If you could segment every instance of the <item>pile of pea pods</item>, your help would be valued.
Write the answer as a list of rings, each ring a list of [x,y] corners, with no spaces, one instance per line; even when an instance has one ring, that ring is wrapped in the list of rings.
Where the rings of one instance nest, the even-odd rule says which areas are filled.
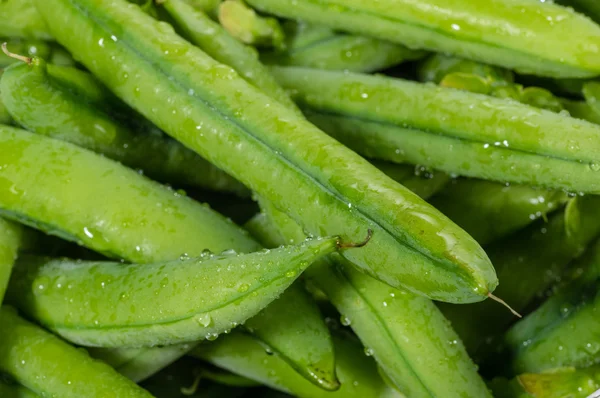
[[[588,398],[600,393],[600,1],[591,0],[0,0],[0,379],[0,398],[66,397],[333,398]]]

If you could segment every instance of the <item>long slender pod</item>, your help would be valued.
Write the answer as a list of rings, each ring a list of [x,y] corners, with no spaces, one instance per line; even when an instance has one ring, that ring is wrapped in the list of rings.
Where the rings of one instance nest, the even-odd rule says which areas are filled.
[[[475,179],[455,179],[429,201],[432,204],[469,233],[482,245],[486,245],[494,241],[505,237],[525,227],[536,220],[544,217],[564,205],[568,199],[568,195],[563,192],[546,190],[528,186],[514,184],[510,185]]]
[[[542,295],[560,276],[572,260],[583,254],[585,248],[600,235],[600,224],[598,220],[600,209],[600,198],[593,196],[584,196],[572,200],[565,209],[550,216],[548,222],[541,220],[505,239],[496,242],[488,248],[488,252],[496,265],[501,283],[498,292],[502,298],[517,311],[523,311],[537,297]],[[440,308],[449,319],[465,343],[470,353],[475,353],[480,346],[484,355],[489,347],[481,345],[491,338],[503,333],[514,318],[511,314],[494,307],[487,303],[459,307],[440,303]],[[473,319],[480,320],[476,324]]]
[[[109,262],[83,262],[34,258],[23,258],[15,268],[6,300],[66,339],[80,345],[106,347],[135,347],[169,345],[216,338],[220,334],[237,326],[258,313],[285,290],[311,262],[342,247],[337,237],[310,241],[297,246],[241,255],[206,256],[187,260],[152,264],[125,264]],[[110,312],[101,310],[104,303],[114,303]]]
[[[464,91],[380,76],[287,67],[272,67],[272,71],[284,87],[293,91],[295,100],[310,111],[308,118],[333,136],[365,156],[394,162],[419,164],[450,173],[502,182],[521,183],[577,192],[600,193],[600,185],[597,173],[600,169],[600,126],[578,119],[512,101]]]
[[[455,397],[470,396],[485,397],[490,395],[460,340],[447,321],[431,301],[388,286],[342,263],[335,258],[314,264],[305,274],[308,280],[323,291],[342,315],[342,324],[350,326],[358,336],[365,347],[365,353],[374,357],[383,372],[393,385],[409,397]],[[302,240],[305,236],[300,227],[288,216],[262,201],[261,206],[280,233],[286,242]],[[462,383],[453,382],[458,378]]]
[[[74,70],[70,73],[66,68],[56,68],[48,69],[45,61],[39,58],[33,58],[24,63],[6,69],[0,80],[0,97],[14,120],[23,127],[33,132],[70,142],[105,155],[130,167],[143,170],[151,178],[177,185],[192,186],[237,193],[242,195],[248,193],[241,184],[190,150],[168,137],[164,137],[159,134],[135,130],[132,122],[129,126],[107,112],[96,93],[105,89],[91,77],[85,83],[81,72]],[[52,72],[57,72],[58,78],[54,77]]]
[[[483,301],[496,286],[495,273],[484,252],[472,238],[435,209],[379,171],[359,156],[326,135],[293,111],[275,102],[236,74],[231,68],[216,62],[200,50],[175,34],[170,27],[147,16],[139,8],[124,1],[42,0],[35,2],[45,19],[54,21],[52,25],[53,35],[116,94],[168,133],[294,217],[308,231],[317,235],[341,235],[344,240],[355,241],[362,239],[365,230],[372,229],[374,234],[370,244],[360,249],[344,252],[343,256],[368,273],[394,286],[401,286],[428,297],[451,302]],[[427,271],[429,278],[420,278]]]
[[[142,397],[152,397],[149,393],[118,373],[104,362],[94,360],[85,352],[70,345],[59,338],[20,318],[12,308],[5,306],[0,309],[0,370],[8,374],[24,386],[42,396],[78,397],[104,397],[115,396],[127,398]]]
[[[38,12],[32,0],[3,0],[0,4],[0,20],[3,22],[0,26],[0,37],[6,37],[49,40],[53,39],[48,27],[41,16]]]
[[[213,21],[203,12],[195,9],[183,0],[167,0],[160,3],[175,22],[177,29],[181,31],[183,35],[205,52],[216,60],[235,69],[241,77],[278,101],[292,109],[296,109],[296,105],[291,100],[289,96],[275,80],[270,73],[258,59],[258,54],[256,50],[240,42],[229,34],[221,25]]]
[[[292,19],[299,19],[341,30],[394,41],[412,48],[420,48],[459,56],[516,70],[523,73],[555,77],[587,77],[600,75],[600,50],[597,43],[600,37],[600,27],[584,16],[566,8],[545,2],[525,0],[492,0],[473,4],[473,0],[429,0],[425,1],[405,0],[382,0],[375,2],[356,0],[249,0],[248,3],[261,11]],[[575,35],[577,42],[564,40],[565,35]]]
[[[337,362],[337,373],[341,382],[340,390],[329,392],[325,391],[316,387],[297,375],[290,366],[277,355],[269,355],[259,343],[250,336],[237,332],[232,333],[206,345],[201,345],[191,352],[193,356],[207,361],[215,365],[264,384],[272,388],[304,398],[325,398],[329,397],[358,398],[370,397],[387,398],[402,398],[401,394],[386,385],[378,374],[375,365],[371,359],[365,358],[360,344],[353,339],[333,333],[336,350]]]
[[[232,249],[241,253],[256,251],[261,246],[250,238],[246,232],[207,207],[144,178],[134,171],[107,159],[67,143],[9,127],[0,127],[0,150],[3,154],[3,166],[0,170],[0,213],[50,233],[84,245],[109,256],[137,263],[151,263],[169,261],[185,256],[200,256],[205,249],[216,253]],[[301,337],[287,325],[281,324],[276,334],[284,336],[288,333]],[[292,302],[288,304],[303,314],[311,311]],[[172,361],[171,354],[165,354],[166,365]]]

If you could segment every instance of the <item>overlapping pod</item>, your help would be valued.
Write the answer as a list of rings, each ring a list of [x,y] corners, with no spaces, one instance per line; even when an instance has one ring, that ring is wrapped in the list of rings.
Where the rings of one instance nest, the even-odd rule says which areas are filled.
[[[517,70],[523,73],[557,77],[584,77],[600,75],[600,49],[597,44],[600,38],[600,27],[584,16],[569,9],[548,3],[525,0],[491,0],[474,4],[472,0],[428,0],[424,1],[402,0],[381,0],[376,2],[360,0],[248,0],[249,4],[261,11],[293,19],[299,19],[341,30],[394,41],[412,48],[421,48],[454,55]],[[564,40],[565,35],[575,35],[577,42]]]
[[[507,185],[489,181],[461,178],[452,181],[428,201],[464,229],[482,245],[486,245],[521,229],[538,219],[543,218],[566,203],[568,199],[568,195],[560,191],[551,191],[524,185]]]
[[[343,253],[348,260],[372,275],[394,286],[401,286],[428,297],[451,302],[482,301],[496,285],[494,270],[483,251],[472,238],[433,208],[298,115],[251,86],[230,68],[217,62],[175,34],[169,25],[156,21],[125,1],[41,0],[35,2],[45,19],[52,20],[53,34],[112,91],[166,132],[197,152],[294,217],[308,231],[316,235],[341,235],[344,240],[355,241],[362,239],[366,228],[375,231],[369,246]]]
[[[371,163],[387,175],[426,200],[444,189],[449,184],[451,180],[450,176],[442,172],[429,170],[419,166],[392,163],[383,161],[371,160]]]
[[[467,354],[459,338],[450,325],[431,301],[402,290],[392,288],[332,258],[314,264],[305,274],[307,279],[321,289],[336,308],[342,315],[342,324],[352,328],[365,347],[365,354],[374,357],[387,380],[400,391],[410,397],[460,397],[467,396],[488,397],[489,393],[475,366]],[[277,229],[287,242],[302,240],[304,235],[300,227],[286,215],[274,209],[263,200],[260,205],[274,225],[269,227]],[[454,375],[451,379],[445,378],[448,374]],[[454,382],[457,377],[462,383]]]
[[[283,88],[279,86],[268,70],[258,59],[258,54],[256,50],[240,42],[229,34],[222,26],[212,20],[203,12],[195,9],[189,4],[183,0],[166,0],[160,4],[167,12],[173,20],[178,30],[194,44],[216,60],[235,69],[239,75],[271,97],[292,109],[296,109],[296,105],[291,100]]]
[[[67,398],[92,397],[110,397],[108,396],[151,398],[150,394],[120,374],[103,362],[94,360],[85,352],[70,345],[63,340],[18,316],[12,308],[5,306],[0,309],[0,371],[8,374],[24,386],[41,396],[58,396]]]
[[[10,37],[15,38],[53,40],[46,24],[36,9],[33,0],[5,0],[0,3],[0,19],[2,23],[0,26],[0,37]]]
[[[150,177],[177,185],[192,186],[247,195],[247,190],[237,181],[176,141],[155,132],[145,131],[135,125],[134,118],[129,111],[129,126],[111,114],[111,107],[119,107],[110,102],[102,103],[106,94],[97,95],[105,89],[92,77],[74,69],[50,67],[40,58],[33,58],[24,63],[6,69],[0,80],[0,98],[15,121],[30,131],[69,142],[103,154],[130,167],[143,170]]]
[[[299,397],[322,398],[362,398],[367,397],[390,398],[400,398],[404,396],[387,385],[378,374],[375,364],[369,358],[365,358],[359,343],[349,336],[332,333],[333,338],[336,349],[336,371],[341,382],[340,389],[332,392],[328,392],[316,387],[297,375],[290,366],[277,355],[269,355],[259,343],[250,336],[237,332],[232,333],[208,344],[198,346],[191,354],[196,357],[270,387]]]
[[[0,171],[0,214],[42,230],[82,244],[104,254],[136,263],[150,263],[170,261],[183,255],[198,256],[206,249],[216,253],[232,249],[241,253],[256,251],[261,247],[246,232],[207,207],[142,177],[137,173],[117,163],[67,143],[13,128],[0,126],[0,149],[3,165]],[[299,314],[312,313],[313,307],[301,306],[302,302],[289,303]],[[280,324],[279,335],[296,334],[288,325]],[[167,364],[173,360],[168,354],[165,358]],[[307,320],[318,319],[313,314]],[[312,345],[311,339],[303,344]]]
[[[488,252],[496,265],[501,283],[497,292],[515,311],[523,311],[539,295],[543,294],[560,276],[572,260],[583,254],[586,246],[600,235],[600,199],[596,196],[585,196],[576,198],[568,203],[565,209],[550,216],[548,221],[540,220],[521,231],[488,247]],[[480,346],[485,356],[487,347],[482,345],[487,339],[497,336],[503,332],[514,318],[508,311],[490,302],[486,302],[467,306],[456,306],[440,303],[441,310],[449,319],[465,343],[470,353],[475,353]],[[473,319],[479,320],[476,324]]]
[[[546,300],[539,308],[517,323],[506,334],[504,340],[508,355],[509,370],[512,374],[545,372],[551,369],[571,366],[580,368],[597,364],[600,359],[600,345],[597,338],[598,322],[597,312],[600,307],[600,296],[598,292],[598,280],[600,276],[600,245],[597,241],[581,259],[574,264],[572,268],[583,273],[558,289],[557,293]]]
[[[455,174],[505,182],[541,185],[550,188],[589,193],[600,193],[600,138],[600,126],[578,119],[529,106],[513,101],[452,89],[386,77],[298,68],[273,67],[272,71],[283,86],[294,93],[294,97],[301,106],[311,111],[308,118],[333,136],[365,156],[396,162],[418,164]]]
[[[127,264],[108,262],[84,262],[24,257],[15,268],[6,299],[30,316],[68,340],[80,345],[104,347],[135,347],[169,345],[216,338],[220,334],[233,328],[255,315],[275,299],[316,259],[338,250],[338,237],[309,241],[301,245],[242,255],[207,256],[186,260],[152,264]],[[110,311],[102,310],[106,303],[111,303]]]
[[[234,37],[244,43],[258,47],[279,47],[283,46],[284,40],[284,33],[277,19],[258,15],[255,10],[245,5],[242,1],[234,0],[225,0],[218,6],[218,19],[222,26]]]
[[[75,62],[70,55],[61,47],[57,44],[33,39],[10,39],[0,39],[0,44],[6,42],[8,48],[11,52],[31,57],[36,56],[43,58],[56,65],[73,66]],[[3,53],[0,53],[0,68],[3,68],[19,61]]]
[[[367,73],[385,69],[399,64],[403,62],[419,59],[425,55],[425,51],[413,50],[398,44],[363,36],[342,34],[320,26],[316,26],[300,23],[292,24],[290,20],[284,27],[288,44],[283,50],[261,53],[261,61],[270,64],[290,66],[299,66],[331,70],[344,70]]]

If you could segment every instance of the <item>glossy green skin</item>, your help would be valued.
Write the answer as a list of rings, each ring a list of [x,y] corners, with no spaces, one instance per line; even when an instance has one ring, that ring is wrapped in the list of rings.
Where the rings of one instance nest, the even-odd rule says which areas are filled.
[[[362,36],[339,34],[332,32],[331,35],[310,43],[302,47],[297,46],[281,52],[273,52],[262,54],[261,59],[264,63],[289,66],[299,66],[331,70],[344,70],[368,73],[389,68],[407,61],[415,60],[424,56],[425,52],[410,49],[394,43]]]
[[[455,179],[448,184],[445,189],[428,201],[463,228],[481,244],[486,245],[519,230],[559,208],[567,202],[568,195],[559,191],[550,191],[524,185],[507,185],[488,181],[472,179]]]
[[[219,23],[234,37],[244,43],[259,47],[274,47],[278,48],[282,47],[284,40],[284,33],[277,19],[258,15],[254,10],[250,8],[241,1],[235,0],[225,0],[219,5],[218,14]]]
[[[0,213],[52,234],[80,243],[101,253],[139,263],[174,260],[185,253],[191,256],[199,255],[205,248],[217,252],[234,248],[240,252],[254,251],[259,247],[243,230],[208,208],[160,185],[117,163],[70,144],[10,127],[0,126],[0,151],[3,155],[3,167],[0,171]]]
[[[0,218],[0,304],[2,303],[5,291],[8,284],[14,262],[17,257],[18,251],[21,245],[23,230],[21,226],[12,222]]]
[[[0,4],[0,20],[2,23],[0,26],[0,37],[51,40],[53,39],[46,24],[36,9],[33,0],[3,0]]]
[[[370,397],[385,398],[402,398],[401,394],[389,387],[382,381],[372,360],[365,358],[360,344],[348,338],[333,333],[337,359],[336,364],[338,376],[341,382],[340,390],[329,392],[321,389],[308,382],[297,374],[291,367],[276,354],[269,355],[259,343],[250,336],[237,332],[232,333],[206,345],[201,345],[193,351],[192,355],[225,369],[261,383],[275,389],[305,398],[325,398],[329,397],[358,398]]]
[[[597,45],[600,35],[600,28],[587,18],[568,9],[548,3],[525,0],[504,0],[478,1],[475,6],[471,0],[399,0],[385,0],[374,2],[353,0],[248,0],[249,4],[262,11],[289,18],[300,19],[345,31],[397,42],[412,48],[420,48],[454,55],[517,70],[524,73],[556,77],[586,77],[600,74],[600,51]],[[576,44],[563,38],[574,34],[578,39]]]
[[[342,323],[351,327],[360,339],[369,355],[373,356],[391,383],[409,397],[485,397],[490,396],[485,385],[477,373],[477,369],[467,354],[460,340],[447,321],[431,301],[404,291],[390,287],[354,269],[334,258],[313,264],[305,273],[307,279],[318,286],[342,315]],[[301,241],[305,235],[296,223],[283,213],[277,211],[263,201],[261,205],[274,225],[281,233],[283,242]]]
[[[141,169],[152,178],[177,185],[192,186],[239,193],[243,195],[246,191],[242,185],[196,154],[170,138],[142,131],[137,131],[111,116],[94,103],[101,99],[96,93],[103,88],[91,78],[85,83],[78,72],[73,73],[73,83],[64,81],[68,76],[64,68],[59,68],[59,79],[52,77],[52,70],[48,70],[45,61],[35,57],[30,64],[18,64],[6,69],[0,81],[0,97],[11,115],[18,124],[35,133],[67,141],[102,154],[135,169]],[[90,97],[92,102],[85,101]],[[90,89],[93,84],[98,85]]]
[[[109,350],[94,348],[89,349],[90,355],[95,358],[100,359],[107,363],[121,374],[134,382],[138,383],[148,378],[161,369],[166,367],[180,358],[190,351],[193,345],[187,344],[176,344],[178,345],[165,346],[158,349],[136,348],[118,348]]]
[[[10,384],[3,382],[5,381],[0,380],[0,396],[4,397],[17,398],[35,398],[39,397],[39,395],[24,387],[20,385],[14,384]]]
[[[316,259],[337,250],[337,237],[308,241],[302,245],[243,255],[204,257],[174,262],[150,264],[129,264],[102,262],[80,262],[65,260],[50,260],[42,258],[25,258],[15,267],[6,300],[66,339],[79,345],[106,347],[138,347],[176,344],[214,338],[254,316],[275,299]],[[105,303],[113,303],[111,311],[102,310]]]
[[[598,323],[597,314],[600,301],[597,291],[600,272],[600,246],[597,242],[580,261],[572,266],[576,269],[584,269],[583,274],[570,282],[547,300],[535,311],[516,324],[507,332],[504,341],[512,360],[510,370],[515,373],[544,371],[553,368],[572,366],[579,368],[597,364],[600,360],[600,345],[598,341]]]
[[[538,374],[527,373],[516,377],[509,382],[501,379],[492,381],[491,385],[495,398],[586,398],[599,389],[600,389],[600,367],[596,366],[583,369],[567,368],[554,370],[550,372]]]
[[[425,200],[428,199],[445,188],[451,180],[451,177],[444,173],[436,171],[431,172],[426,170],[423,170],[418,166],[397,164],[383,161],[371,160],[371,163],[390,177],[415,193]]]
[[[94,360],[85,352],[70,345],[53,335],[19,317],[13,309],[5,306],[0,309],[0,366],[0,370],[10,375],[21,384],[42,396],[73,397],[104,397],[115,396],[127,398],[140,397],[152,397],[149,393],[119,374],[103,362]]]
[[[335,358],[333,345],[329,331],[315,302],[305,289],[302,282],[298,281],[288,288],[279,298],[274,301],[264,310],[244,323],[244,328],[252,333],[252,335],[266,343],[270,351],[277,352],[291,366],[300,374],[320,387],[329,390],[335,390],[339,388],[339,382],[335,375]],[[259,213],[243,226],[266,248],[276,248],[283,244],[278,233],[271,226],[269,221],[264,214]],[[295,331],[292,333],[281,333],[279,329],[286,329]]]
[[[177,28],[193,43],[217,61],[230,66],[237,71],[239,75],[274,99],[295,110],[297,108],[285,91],[278,84],[267,69],[260,63],[256,50],[241,43],[227,32],[221,25],[213,21],[203,11],[198,11],[182,0],[168,0],[161,4],[176,24]]]
[[[308,231],[316,235],[341,235],[344,241],[361,241],[367,229],[374,230],[374,236],[365,248],[343,252],[344,256],[360,268],[391,285],[401,286],[429,297],[450,302],[470,302],[483,300],[496,285],[494,270],[483,251],[472,238],[432,207],[373,167],[368,162],[322,132],[291,110],[273,101],[241,78],[230,68],[217,63],[199,50],[177,36],[163,23],[156,22],[137,8],[122,1],[58,0],[35,2],[45,19],[52,20],[53,34],[117,95],[168,133],[290,214]],[[429,272],[429,278],[420,278],[424,272]]]
[[[350,147],[366,156],[396,162],[405,162],[423,165],[447,172],[503,182],[523,183],[573,191],[591,193],[600,193],[600,184],[598,179],[600,144],[600,127],[585,121],[507,100],[469,92],[385,77],[287,67],[272,67],[272,71],[282,85],[293,92],[295,100],[301,105],[316,112],[307,115],[311,121]],[[570,139],[563,139],[566,131]]]
[[[563,211],[551,215],[548,221],[540,220],[527,228],[511,236],[488,247],[488,252],[496,267],[501,283],[495,294],[505,300],[515,311],[522,311],[537,297],[542,294],[558,279],[569,263],[583,253],[587,245],[600,235],[600,198],[593,196],[584,196],[571,201]],[[487,339],[502,333],[515,318],[508,310],[497,303],[489,301],[468,306],[457,306],[440,304],[440,308],[453,325],[470,353],[475,353]]]

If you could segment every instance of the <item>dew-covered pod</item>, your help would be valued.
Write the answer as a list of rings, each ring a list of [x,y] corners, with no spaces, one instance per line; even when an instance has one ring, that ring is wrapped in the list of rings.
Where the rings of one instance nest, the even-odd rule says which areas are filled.
[[[300,245],[241,255],[207,255],[197,258],[157,264],[124,264],[116,262],[83,262],[42,258],[22,257],[16,265],[7,295],[7,301],[69,341],[80,345],[106,347],[136,347],[165,345],[216,339],[219,334],[227,332],[256,314],[274,300],[316,259],[344,247],[337,237],[309,240]]]
[[[364,156],[393,162],[418,164],[453,174],[484,179],[566,190],[571,192],[600,193],[600,126],[580,119],[523,104],[513,100],[496,98],[481,94],[389,77],[290,67],[271,67],[280,84],[292,92],[295,100],[305,110],[309,120],[337,139]]]
[[[555,77],[585,77],[600,75],[600,49],[597,44],[600,37],[600,27],[588,18],[569,9],[552,3],[526,0],[489,0],[485,1],[461,0],[427,0],[423,1],[403,0],[385,0],[375,1],[353,0],[247,0],[249,4],[260,11],[291,19],[299,19],[344,31],[393,41],[411,48],[425,49],[471,59],[516,70],[522,73]],[[575,36],[578,40],[564,40]]]
[[[324,133],[293,110],[275,101],[242,78],[231,68],[218,62],[176,34],[168,24],[154,20],[139,8],[122,0],[43,0],[35,3],[45,19],[54,21],[52,29],[59,42],[67,48],[115,94],[170,135],[287,212],[314,236],[339,235],[345,240],[354,241],[362,239],[365,230],[372,229],[374,233],[369,246],[340,254],[364,271],[393,286],[400,286],[427,297],[450,302],[471,302],[485,300],[496,285],[495,273],[483,250],[471,237],[422,199],[385,175],[361,157]],[[427,271],[429,278],[420,278]]]

